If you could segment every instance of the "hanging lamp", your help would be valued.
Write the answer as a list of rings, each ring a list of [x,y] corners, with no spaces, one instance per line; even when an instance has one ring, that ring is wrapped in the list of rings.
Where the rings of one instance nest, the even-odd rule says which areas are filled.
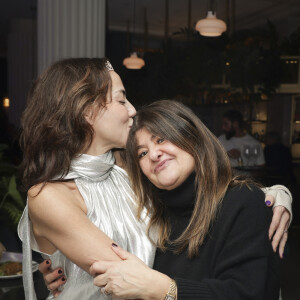
[[[3,107],[7,108],[10,107],[10,102],[9,98],[4,98],[3,101]]]
[[[201,35],[210,37],[214,37],[219,36],[224,32],[226,31],[226,24],[223,20],[219,19],[216,18],[216,14],[212,11],[208,11],[206,18],[204,19],[199,20],[196,24],[196,30],[200,32]]]
[[[123,60],[123,64],[126,68],[131,69],[141,69],[145,64],[144,60],[143,59],[138,57],[136,52],[132,52],[134,53],[131,53],[130,57],[128,57]]]
[[[199,20],[196,24],[195,29],[200,32],[201,35],[210,37],[214,37],[219,36],[224,32],[225,32],[227,28],[226,24],[223,20],[219,19],[217,19],[216,14],[212,9],[213,1],[210,2],[211,6],[211,10],[209,10],[205,19],[203,19]]]
[[[143,59],[138,57],[136,52],[132,52],[129,57],[125,58],[123,61],[123,65],[128,69],[136,69],[134,70],[141,69],[144,65],[145,67],[145,63]],[[136,4],[135,0],[134,1],[133,18],[133,32],[135,32],[135,14]],[[129,31],[129,28],[128,29]]]

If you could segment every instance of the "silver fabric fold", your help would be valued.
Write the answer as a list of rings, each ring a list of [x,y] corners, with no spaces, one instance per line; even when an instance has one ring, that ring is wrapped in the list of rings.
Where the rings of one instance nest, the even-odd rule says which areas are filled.
[[[28,217],[23,217],[24,216],[28,216],[28,207],[26,206],[25,208],[22,216],[23,222],[23,226],[20,226],[20,222],[18,228],[19,236],[23,236],[26,237],[23,241],[22,247],[23,255],[22,269],[23,275],[23,281],[24,291],[26,296],[26,300],[35,300],[37,299],[36,294],[34,288],[33,280],[32,265],[32,256],[30,238],[27,237],[27,233],[31,231],[31,227],[30,222]]]
[[[92,156],[83,154],[72,161],[70,171],[64,179],[70,179],[74,180],[85,202],[87,209],[87,215],[91,222],[111,238],[121,247],[137,256],[152,268],[155,254],[155,247],[149,240],[146,234],[146,230],[149,218],[144,210],[141,221],[137,221],[136,215],[137,208],[126,172],[114,164],[114,159],[112,151],[99,156]],[[47,254],[40,251],[33,235],[27,207],[26,206],[18,227],[18,231],[20,238],[23,242],[23,278],[26,297],[26,300],[35,300],[36,298],[33,286],[31,264],[31,249],[42,254],[43,257],[51,259],[53,269],[59,266],[63,268],[68,279],[66,283],[63,287],[62,292],[57,299],[70,299],[74,300],[78,299],[82,300],[111,299],[111,297],[100,293],[99,288],[93,285],[93,279],[90,275],[74,264],[58,250],[52,255]],[[47,299],[53,299],[51,293]]]

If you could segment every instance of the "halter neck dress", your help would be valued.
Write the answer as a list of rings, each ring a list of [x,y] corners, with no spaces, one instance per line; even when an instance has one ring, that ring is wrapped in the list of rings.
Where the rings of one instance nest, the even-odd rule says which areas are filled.
[[[148,266],[152,267],[156,248],[150,241],[146,234],[146,230],[149,220],[145,210],[143,211],[141,221],[136,219],[137,206],[133,198],[133,193],[128,180],[127,173],[122,169],[114,164],[115,160],[111,151],[99,156],[94,156],[83,154],[72,161],[70,171],[64,179],[74,180],[85,202],[87,209],[87,216],[91,221],[95,225],[124,249],[134,254],[144,261]],[[53,269],[60,266],[64,269],[67,280],[58,299],[78,300],[111,299],[111,297],[100,293],[99,288],[93,285],[93,278],[87,273],[71,261],[58,250],[51,255],[41,252],[34,237],[31,224],[28,213],[28,207],[26,205],[18,227],[18,234],[23,243],[23,280],[26,300],[35,300],[36,296],[34,288],[31,265],[32,261],[31,253],[31,249],[39,253],[46,259],[51,259]],[[47,299],[54,299],[51,292]]]

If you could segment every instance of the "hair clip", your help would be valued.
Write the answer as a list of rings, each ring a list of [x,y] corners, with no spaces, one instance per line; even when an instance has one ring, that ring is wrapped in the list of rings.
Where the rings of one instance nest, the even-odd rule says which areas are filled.
[[[107,60],[105,63],[106,68],[110,71],[114,71],[114,70],[110,62]]]

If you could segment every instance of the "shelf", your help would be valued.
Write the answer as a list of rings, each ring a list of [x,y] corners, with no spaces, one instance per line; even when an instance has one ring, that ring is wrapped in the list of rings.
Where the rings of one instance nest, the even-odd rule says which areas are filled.
[[[250,120],[251,123],[267,123],[267,120]],[[299,121],[299,123],[300,123],[300,122]]]

